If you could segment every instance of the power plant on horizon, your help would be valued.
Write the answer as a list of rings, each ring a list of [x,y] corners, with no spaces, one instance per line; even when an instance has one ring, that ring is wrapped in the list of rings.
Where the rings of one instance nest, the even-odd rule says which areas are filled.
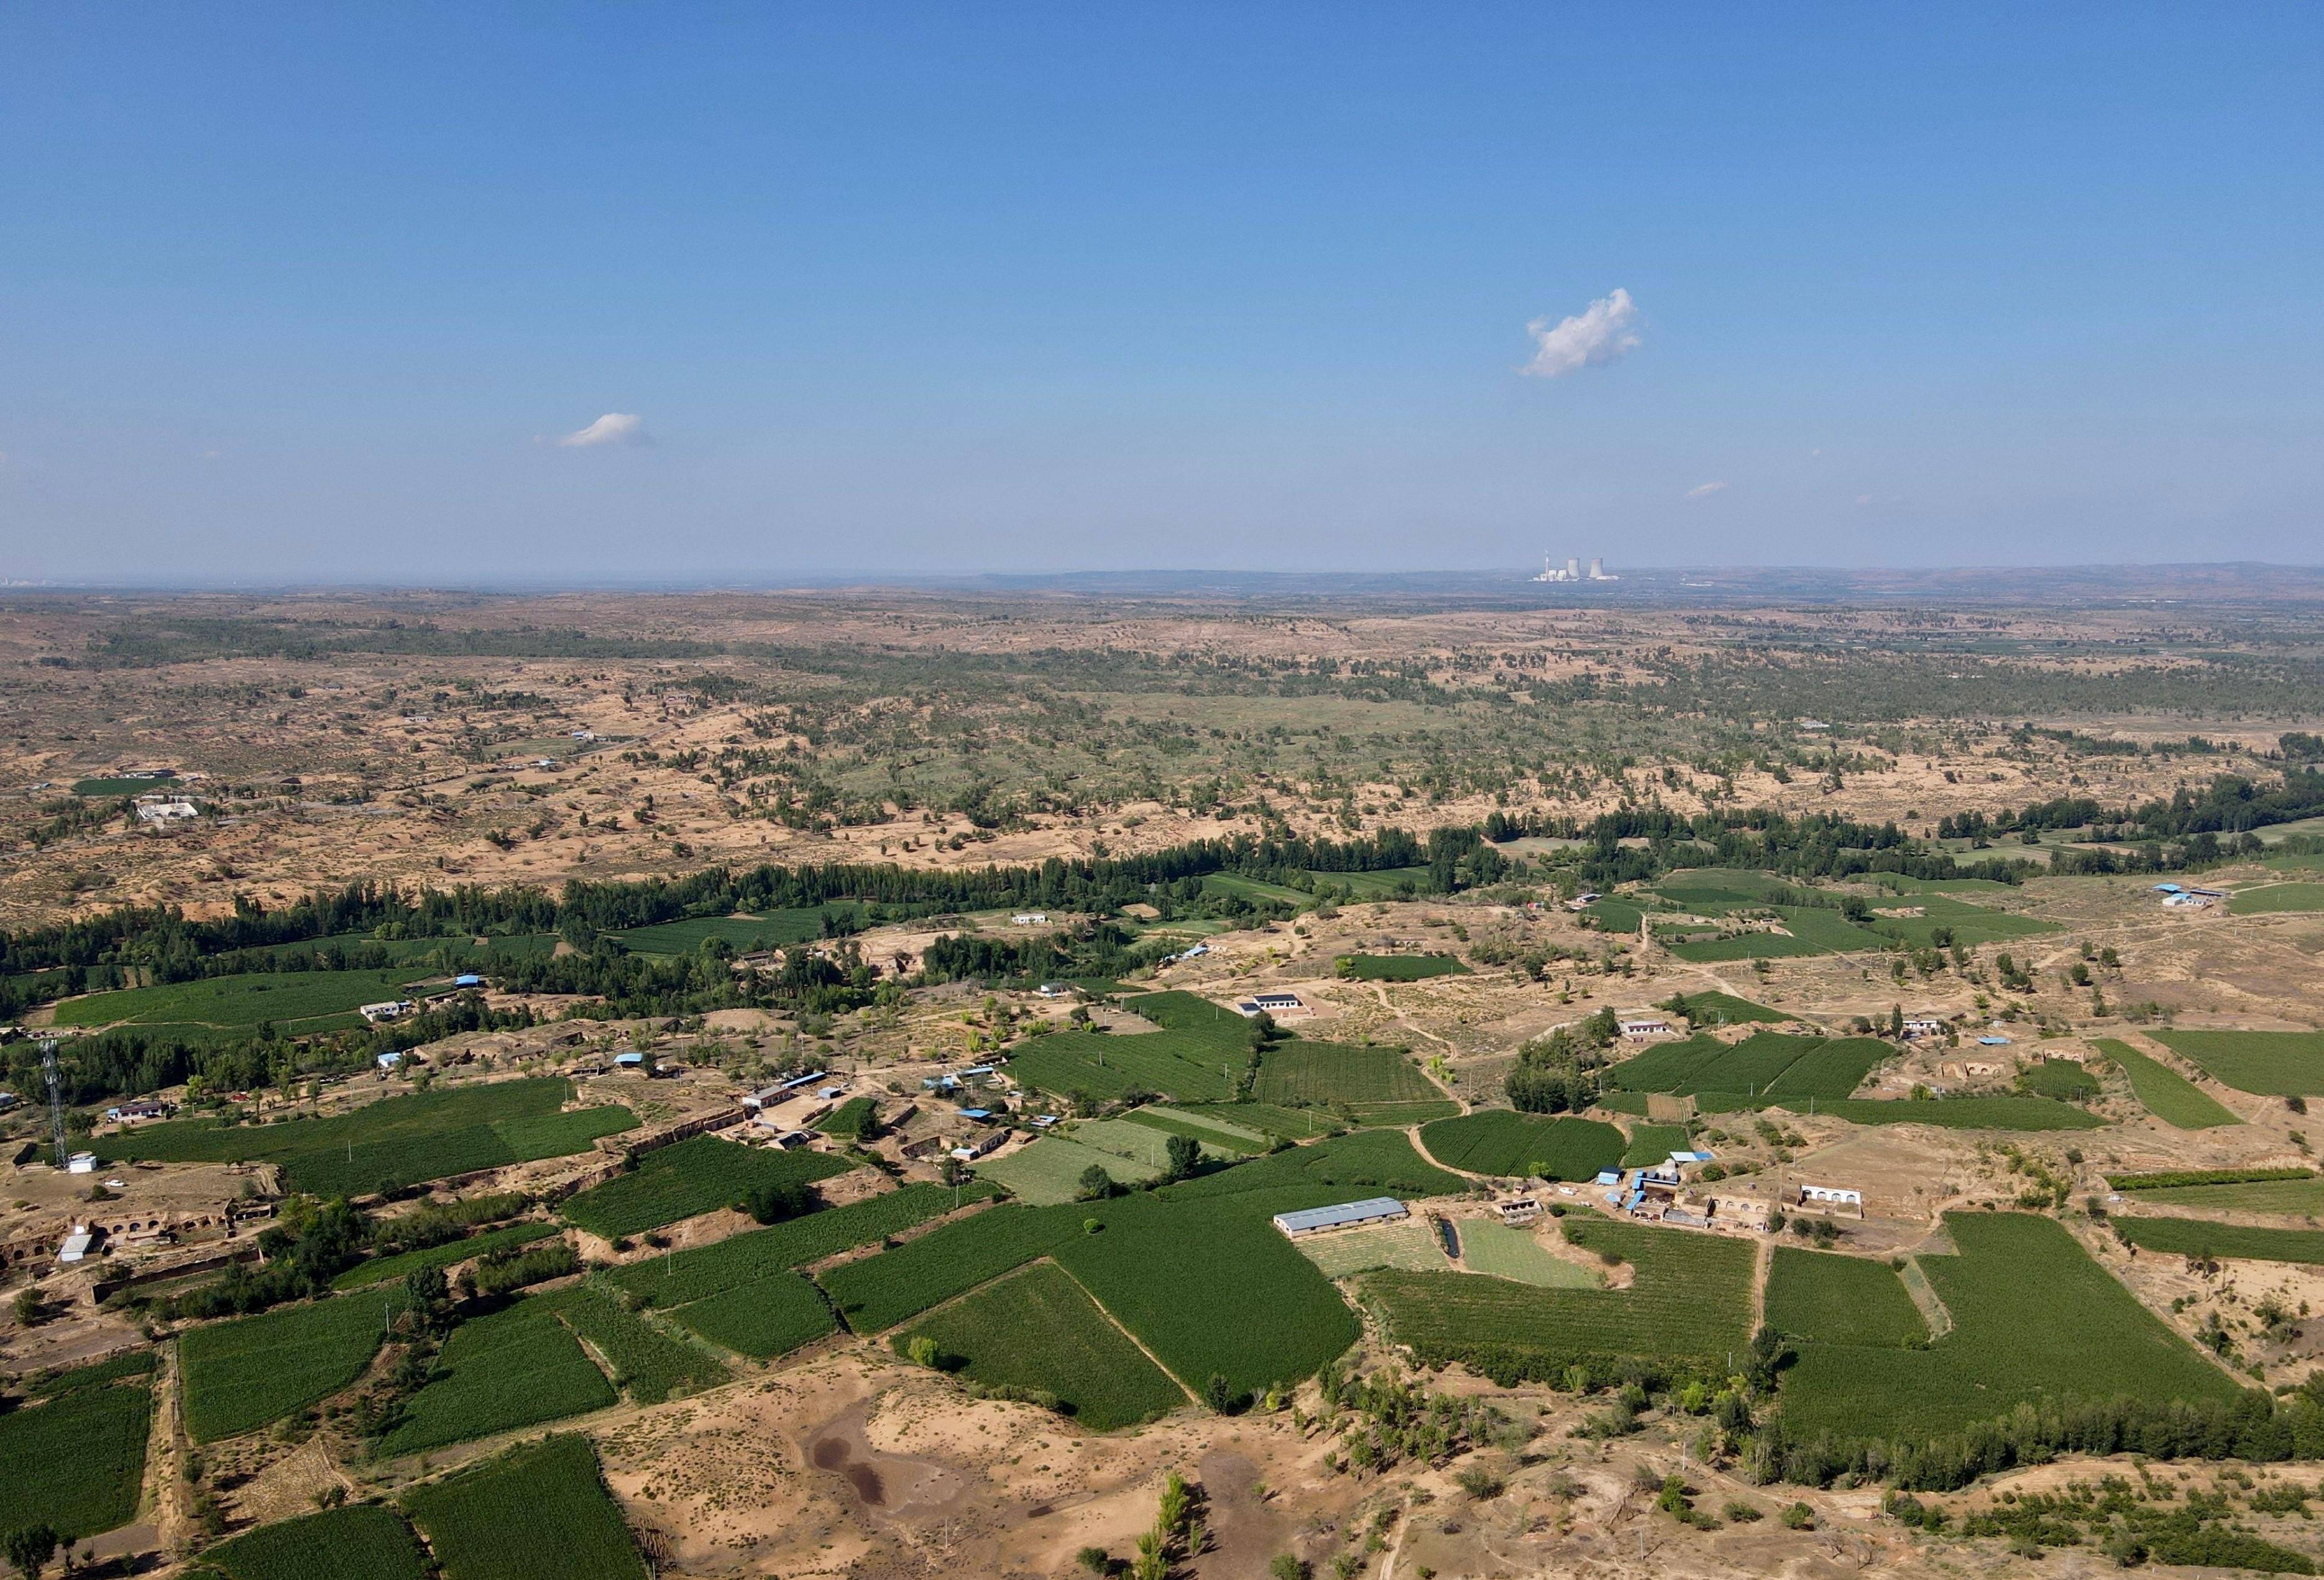
[[[1567,557],[1562,568],[1555,565],[1553,557],[1545,555],[1544,571],[1533,580],[1545,583],[1609,582],[1620,579],[1618,576],[1609,574],[1604,570],[1602,558],[1593,557],[1590,559],[1586,577],[1582,571],[1580,559],[1574,557]]]

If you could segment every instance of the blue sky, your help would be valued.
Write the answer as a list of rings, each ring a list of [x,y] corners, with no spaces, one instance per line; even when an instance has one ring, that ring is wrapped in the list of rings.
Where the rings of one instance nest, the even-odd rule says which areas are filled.
[[[779,579],[789,574],[1200,567],[1386,569],[1518,567],[1554,549],[1628,564],[1922,564],[2324,559],[2324,11],[2313,6],[0,6],[0,578],[414,581]]]

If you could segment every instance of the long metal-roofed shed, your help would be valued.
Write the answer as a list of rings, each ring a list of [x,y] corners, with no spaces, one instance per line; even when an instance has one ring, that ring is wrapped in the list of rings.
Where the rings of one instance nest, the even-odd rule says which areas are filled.
[[[1408,1210],[1402,1201],[1391,1197],[1381,1197],[1337,1205],[1274,1215],[1273,1224],[1288,1237],[1294,1238],[1334,1229],[1399,1220],[1408,1216]]]

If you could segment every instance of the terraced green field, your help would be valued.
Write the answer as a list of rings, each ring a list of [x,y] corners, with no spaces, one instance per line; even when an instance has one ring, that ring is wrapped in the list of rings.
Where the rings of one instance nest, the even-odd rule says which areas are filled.
[[[1429,1154],[1448,1168],[1501,1177],[1533,1175],[1554,1180],[1584,1181],[1618,1164],[1627,1146],[1621,1132],[1608,1123],[1566,1116],[1552,1117],[1500,1110],[1483,1110],[1425,1124],[1419,1135]]]
[[[2208,1030],[2157,1031],[2155,1039],[2227,1086],[2262,1095],[2324,1095],[2324,1031],[2282,1032]]]
[[[1802,1341],[1798,1363],[1784,1373],[1779,1404],[1787,1427],[1796,1432],[1918,1442],[2006,1414],[2021,1401],[2044,1398],[2231,1400],[2240,1392],[2236,1381],[2197,1353],[2087,1256],[2067,1231],[2052,1219],[2024,1214],[1952,1213],[1944,1220],[1959,1255],[1922,1255],[1917,1261],[1954,1321],[1951,1332],[1923,1351],[1881,1344]]]
[[[175,1121],[97,1139],[90,1145],[102,1161],[266,1161],[280,1164],[291,1188],[327,1197],[368,1192],[385,1183],[401,1187],[499,1165],[563,1156],[587,1150],[595,1138],[633,1127],[636,1118],[619,1105],[561,1112],[573,1089],[562,1077],[535,1077],[497,1082],[442,1086],[375,1101],[346,1115],[258,1125],[227,1125],[202,1120]]]
[[[2013,914],[1964,902],[1940,892],[1928,892],[1914,897],[1913,902],[1924,910],[1921,917],[1880,917],[1869,924],[1874,931],[1900,939],[1917,948],[1936,947],[1937,934],[1949,934],[1950,943],[1968,947],[2047,934],[2060,930],[2057,924],[2042,919]]]
[[[1688,1132],[1683,1126],[1642,1123],[1631,1126],[1628,1141],[1618,1162],[1621,1168],[1651,1167],[1661,1163],[1674,1150],[1687,1150],[1689,1141]]]
[[[979,1160],[973,1168],[977,1177],[1005,1188],[1019,1200],[1036,1206],[1050,1206],[1074,1201],[1084,1172],[1091,1167],[1102,1168],[1119,1187],[1134,1187],[1161,1176],[1163,1167],[1112,1149],[1090,1145],[1073,1136],[1050,1134],[1010,1153]],[[1167,1138],[1157,1132],[1148,1131],[1159,1145],[1167,1145]]]
[[[1185,1135],[1202,1143],[1208,1150],[1223,1153],[1255,1154],[1266,1150],[1269,1141],[1265,1131],[1212,1114],[1157,1104],[1140,1108],[1120,1116],[1124,1122],[1146,1126],[1167,1134]]]
[[[2169,1067],[2118,1039],[2099,1039],[2091,1045],[2120,1066],[2140,1102],[2163,1122],[2182,1130],[2197,1130],[2242,1123],[2236,1115]]]
[[[2238,891],[2228,899],[2227,910],[2231,915],[2243,915],[2292,912],[2311,912],[2324,910],[2324,882],[2296,882],[2268,884]]]
[[[1419,1067],[1406,1052],[1396,1048],[1293,1040],[1273,1044],[1264,1052],[1250,1095],[1257,1102],[1292,1107],[1312,1105],[1345,1106],[1360,1121],[1374,1114],[1395,1113],[1401,1124],[1459,1112],[1458,1106]]]
[[[1015,1050],[1009,1073],[1020,1084],[1065,1096],[1081,1092],[1102,1097],[1119,1097],[1140,1089],[1190,1103],[1232,1098],[1238,1078],[1250,1062],[1251,1026],[1240,1017],[1190,993],[1167,992],[1138,995],[1124,1001],[1124,1008],[1154,1022],[1160,1030],[1136,1034],[1065,1031],[1033,1039]]]
[[[1878,1063],[1894,1055],[1893,1046],[1874,1038],[1825,1039],[1759,1031],[1731,1046],[1705,1034],[1654,1047],[1616,1066],[1609,1074],[1609,1084],[1626,1090],[1689,1095],[1723,1094],[1773,1102],[1798,1099],[1836,1100],[1847,1097]]]
[[[1239,873],[1218,873],[1206,875],[1202,881],[1205,892],[1231,894],[1242,899],[1264,904],[1277,904],[1303,910],[1314,903],[1314,896],[1306,892]]]
[[[120,989],[63,1001],[55,1007],[58,1025],[88,1028],[122,1023],[148,1026],[190,1024],[248,1033],[268,1021],[285,1035],[350,1029],[364,1024],[355,1011],[361,1004],[403,998],[406,984],[434,974],[428,967],[383,970],[251,973],[145,987]]]
[[[1084,1427],[1102,1432],[1141,1423],[1186,1405],[1186,1394],[1111,1321],[1074,1280],[1053,1261],[1033,1263],[924,1318],[897,1338],[896,1348],[904,1354],[914,1338],[927,1337],[936,1344],[947,1366],[986,1386],[1037,1391],[1055,1396]]]
[[[1339,975],[1349,980],[1389,983],[1408,983],[1446,975],[1468,974],[1468,967],[1452,956],[1438,954],[1410,956],[1376,956],[1357,954],[1345,956],[1335,968]]]
[[[2022,1069],[2017,1081],[2021,1089],[2034,1095],[2068,1102],[2088,1102],[2098,1096],[2102,1085],[2098,1077],[2074,1060],[2052,1059],[2033,1061]]]
[[[392,1312],[401,1307],[401,1291],[392,1288],[383,1292],[348,1294],[192,1329],[178,1340],[184,1378],[186,1425],[196,1442],[208,1442],[244,1433],[305,1409],[353,1383],[383,1343]]]
[[[1781,1023],[1797,1017],[1722,992],[1710,991],[1679,995],[1683,1006],[1680,1012],[1695,1027],[1707,1028],[1728,1024],[1758,1023]]]
[[[2116,1217],[2114,1224],[2126,1239],[2146,1252],[2207,1259],[2242,1259],[2307,1264],[2324,1264],[2324,1230],[2255,1227],[2178,1217]]]
[[[623,1307],[606,1285],[592,1280],[540,1298],[553,1302],[562,1321],[612,1370],[613,1384],[639,1404],[657,1404],[677,1395],[715,1386],[727,1380],[727,1370],[695,1346],[670,1336]]]
[[[404,1520],[391,1508],[358,1503],[267,1525],[207,1550],[200,1560],[235,1580],[425,1580],[429,1573],[427,1556]]]
[[[490,1461],[403,1493],[401,1506],[429,1543],[446,1580],[645,1580],[646,1569],[618,1506],[604,1484],[594,1449],[586,1438],[565,1435],[520,1447]]]
[[[797,1268],[899,1234],[964,1204],[973,1204],[991,1193],[985,1187],[948,1188],[930,1184],[912,1185],[697,1247],[662,1254],[622,1267],[606,1276],[614,1286],[667,1310],[729,1293],[762,1280],[779,1279]]]
[[[1829,953],[1887,949],[1890,939],[1848,921],[1840,911],[1815,907],[1772,906],[1786,932],[1781,933],[1749,931],[1730,938],[1673,944],[1669,951],[1674,957],[1692,963],[1711,963],[1763,958],[1797,957]]]
[[[784,1271],[743,1283],[671,1310],[670,1317],[703,1338],[741,1354],[762,1361],[775,1359],[837,1329],[838,1320],[820,1289],[802,1274]]]
[[[567,1200],[558,1210],[568,1222],[608,1240],[631,1235],[741,1202],[754,1188],[811,1183],[848,1172],[854,1165],[829,1153],[747,1146],[715,1136],[704,1134],[654,1150],[639,1159],[634,1168]]]
[[[449,1267],[475,1257],[527,1245],[559,1234],[557,1225],[542,1223],[521,1223],[460,1240],[362,1262],[337,1276],[332,1287],[342,1291],[401,1280],[411,1272],[431,1267]]]
[[[1627,1358],[1640,1358],[1679,1369],[1724,1374],[1745,1352],[1749,1338],[1754,1247],[1739,1240],[1608,1220],[1569,1217],[1560,1224],[1572,1243],[1631,1264],[1634,1278],[1627,1289],[1545,1289],[1473,1275],[1388,1271],[1365,1275],[1359,1282],[1365,1301],[1380,1315],[1393,1341],[1411,1346],[1423,1364],[1464,1363],[1499,1380],[1560,1380],[1575,1365],[1610,1379]]]
[[[604,1409],[617,1402],[615,1391],[560,1318],[556,1297],[526,1297],[498,1312],[461,1324],[445,1342],[432,1379],[405,1402],[401,1420],[380,1439],[380,1453],[392,1458]]]
[[[1328,887],[1342,889],[1358,900],[1386,899],[1406,893],[1427,894],[1435,891],[1430,869],[1425,865],[1362,872],[1328,872],[1311,870],[1305,875],[1318,890]]]
[[[1329,1113],[1309,1108],[1293,1108],[1271,1104],[1249,1102],[1173,1105],[1175,1111],[1216,1119],[1287,1141],[1305,1141],[1333,1135],[1348,1127],[1348,1123]]]
[[[47,1523],[69,1539],[94,1536],[128,1523],[137,1512],[151,1428],[152,1400],[150,1369],[134,1372],[103,1363],[50,1378],[37,1395],[47,1402],[23,1405],[0,1417],[0,1531]]]
[[[2324,1178],[2311,1176],[2303,1178],[2135,1189],[2125,1193],[2153,1206],[2184,1208],[2199,1212],[2244,1212],[2273,1214],[2324,1215]]]
[[[669,956],[693,954],[712,938],[722,939],[739,953],[805,942],[826,936],[825,917],[852,925],[861,920],[862,908],[850,902],[824,907],[779,910],[756,917],[697,918],[617,931],[613,934],[635,953]]]
[[[1929,1338],[1929,1328],[1895,1270],[1882,1261],[1779,1246],[1774,1250],[1766,1298],[1765,1321],[1794,1339],[1899,1348]]]

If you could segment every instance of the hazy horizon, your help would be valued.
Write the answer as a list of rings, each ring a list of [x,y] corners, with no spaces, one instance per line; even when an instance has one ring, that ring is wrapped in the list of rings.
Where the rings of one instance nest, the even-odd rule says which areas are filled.
[[[2324,13],[2292,6],[1716,12],[1000,8],[322,11],[263,4],[229,12],[19,8],[0,20],[0,132],[16,152],[0,209],[0,582],[125,587],[753,586],[1058,573],[1501,574],[1572,554],[1627,569],[2317,563],[2324,476],[2324,323],[2312,264],[2324,245]]]

